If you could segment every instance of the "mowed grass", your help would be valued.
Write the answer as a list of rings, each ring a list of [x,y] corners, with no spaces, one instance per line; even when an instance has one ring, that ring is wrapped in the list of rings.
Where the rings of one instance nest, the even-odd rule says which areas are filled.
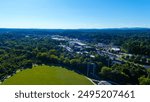
[[[51,66],[36,66],[38,67],[34,67],[31,69],[27,69],[18,73],[6,80],[1,84],[5,85],[92,85],[91,81],[88,80],[85,76],[78,74],[74,72],[61,67]]]

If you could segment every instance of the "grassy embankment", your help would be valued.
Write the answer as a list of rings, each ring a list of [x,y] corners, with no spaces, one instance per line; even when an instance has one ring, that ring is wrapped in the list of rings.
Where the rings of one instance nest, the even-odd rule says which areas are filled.
[[[74,72],[61,67],[51,66],[36,66],[38,67],[34,67],[31,69],[27,69],[22,71],[7,79],[1,84],[4,85],[92,85],[91,81],[88,80],[85,76],[81,75],[78,74]]]

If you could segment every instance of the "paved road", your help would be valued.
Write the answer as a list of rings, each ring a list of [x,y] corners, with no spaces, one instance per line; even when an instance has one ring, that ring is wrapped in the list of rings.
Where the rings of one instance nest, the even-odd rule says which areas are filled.
[[[103,80],[99,81],[100,80],[91,79],[87,77],[86,78],[91,81],[94,85],[112,85],[112,84],[108,82]]]

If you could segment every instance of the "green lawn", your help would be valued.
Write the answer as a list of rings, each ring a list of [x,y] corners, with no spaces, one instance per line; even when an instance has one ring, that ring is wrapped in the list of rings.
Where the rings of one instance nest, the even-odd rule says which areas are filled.
[[[6,80],[1,84],[5,85],[92,85],[92,83],[86,78],[85,77],[74,72],[61,67],[51,66],[37,66],[39,67],[34,67],[31,69],[27,69],[18,73]]]

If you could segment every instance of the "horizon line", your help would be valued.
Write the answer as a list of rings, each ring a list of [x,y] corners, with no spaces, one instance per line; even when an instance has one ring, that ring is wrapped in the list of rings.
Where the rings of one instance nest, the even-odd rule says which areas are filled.
[[[24,27],[24,28],[23,27],[19,28],[18,26],[18,28],[16,27],[12,28],[14,27],[7,27],[9,28],[5,27],[3,27],[1,28],[0,26],[0,29],[43,29],[48,30],[54,29],[59,30],[80,30],[84,29],[82,30],[86,29],[84,30],[89,29],[93,29],[97,30],[104,29],[150,29],[150,27],[111,27],[97,28],[91,28],[93,27],[89,28],[88,27],[86,28],[28,28]]]

